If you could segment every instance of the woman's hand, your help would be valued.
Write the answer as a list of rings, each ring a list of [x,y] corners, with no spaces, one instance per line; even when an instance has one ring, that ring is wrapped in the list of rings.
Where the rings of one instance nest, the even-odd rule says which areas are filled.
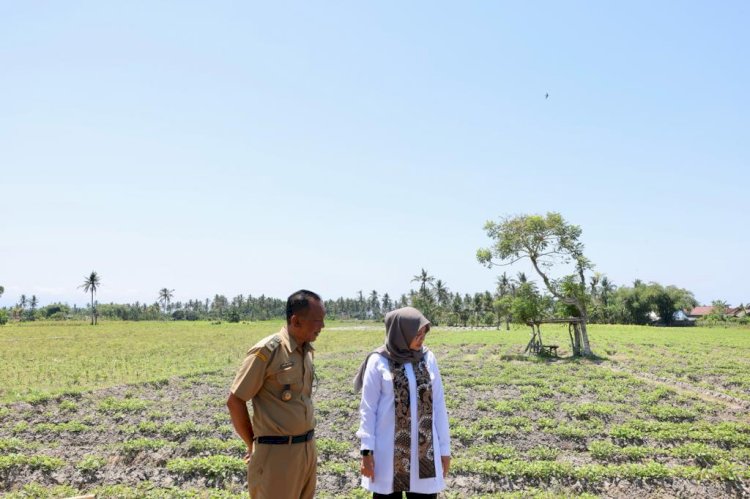
[[[374,480],[374,458],[372,454],[362,457],[361,470],[361,474],[366,477],[371,478],[369,479]]]
[[[451,461],[451,457],[449,456],[441,456],[441,459],[443,471],[443,478],[446,478],[449,470]]]

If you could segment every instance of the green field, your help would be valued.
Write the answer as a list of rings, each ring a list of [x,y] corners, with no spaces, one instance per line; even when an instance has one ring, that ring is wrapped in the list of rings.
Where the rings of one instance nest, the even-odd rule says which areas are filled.
[[[567,328],[543,325],[544,343],[560,345],[560,360],[522,356],[529,334],[525,328],[507,331],[434,328],[426,343],[436,353],[442,370],[451,420],[455,464],[445,496],[542,497],[572,496],[637,497],[687,496],[738,497],[750,492],[750,330],[737,329],[665,328],[590,326],[590,337],[596,360],[570,359]],[[84,324],[13,324],[0,328],[0,398],[0,489],[13,497],[60,497],[91,491],[102,497],[241,497],[244,478],[241,443],[233,434],[223,405],[229,383],[247,348],[260,338],[277,330],[281,322],[226,324],[172,322],[112,323],[92,327]],[[357,398],[349,383],[363,355],[383,340],[382,324],[329,322],[315,345],[319,385],[315,395],[318,424],[319,497],[365,497],[357,486]]]
[[[211,372],[227,367],[236,367],[249,346],[262,337],[279,329],[281,321],[260,323],[154,322],[109,322],[93,327],[85,323],[15,323],[0,328],[0,361],[4,367],[0,374],[0,401],[6,402],[117,385],[165,379],[174,376]],[[630,369],[637,373],[650,373],[678,381],[687,381],[707,389],[719,389],[730,395],[750,401],[750,329],[690,328],[657,328],[630,326],[594,326],[589,326],[594,352],[614,366]],[[526,328],[515,328],[508,332],[493,330],[442,330],[436,327],[430,335],[429,345],[483,344],[496,346],[508,355],[521,354],[528,337]],[[361,330],[361,324],[330,322],[315,345],[321,359],[341,353],[364,352],[378,342],[377,324],[365,323],[367,330]],[[553,326],[543,330],[545,343],[560,344],[560,353],[564,358],[570,351],[566,328]]]

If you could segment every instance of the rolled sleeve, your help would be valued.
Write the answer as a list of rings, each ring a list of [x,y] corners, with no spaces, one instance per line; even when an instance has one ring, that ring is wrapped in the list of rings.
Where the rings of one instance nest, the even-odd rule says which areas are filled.
[[[237,397],[245,401],[252,399],[260,390],[263,384],[267,362],[263,360],[262,355],[258,355],[260,348],[254,347],[248,352],[246,357],[232,384],[230,391]]]

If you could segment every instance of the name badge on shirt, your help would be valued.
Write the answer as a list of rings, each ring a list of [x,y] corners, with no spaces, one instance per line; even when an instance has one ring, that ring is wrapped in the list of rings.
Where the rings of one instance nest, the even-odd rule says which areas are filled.
[[[286,362],[280,365],[280,369],[284,370],[293,367],[295,363],[294,361],[288,361],[290,362]]]

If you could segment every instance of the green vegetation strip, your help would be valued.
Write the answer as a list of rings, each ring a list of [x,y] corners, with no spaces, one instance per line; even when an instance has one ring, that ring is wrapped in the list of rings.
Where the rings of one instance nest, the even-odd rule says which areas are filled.
[[[133,398],[119,399],[112,397],[107,397],[98,404],[97,410],[104,413],[134,413],[139,412],[149,407],[150,403],[147,401]]]
[[[143,438],[137,438],[128,441],[122,444],[121,447],[122,454],[128,457],[132,457],[141,452],[149,452],[161,449],[169,444],[166,440],[161,439]]]
[[[606,480],[621,479],[656,479],[679,478],[694,480],[742,480],[750,478],[750,471],[748,467],[724,461],[710,468],[677,465],[669,466],[654,462],[631,464],[618,464],[602,465],[596,464],[577,466],[569,463],[549,461],[538,461],[528,462],[516,460],[490,461],[480,461],[457,457],[452,464],[452,468],[456,473],[478,474],[492,476],[502,476],[510,478],[536,479],[547,480],[553,478],[564,480],[585,480],[589,482],[596,483]]]
[[[60,423],[40,423],[31,425],[23,420],[15,425],[11,430],[15,433],[22,433],[26,432],[37,433],[80,433],[94,427],[83,423],[72,421]]]
[[[216,438],[200,438],[196,439],[192,439],[187,442],[187,448],[192,453],[210,452],[214,453],[230,451],[243,454],[247,451],[246,444],[241,440],[237,438],[229,440],[224,440]]]
[[[98,498],[135,499],[247,499],[247,492],[235,493],[219,489],[209,488],[200,489],[173,487],[157,487],[148,482],[144,482],[134,487],[123,485],[106,485],[84,490],[80,490],[67,485],[46,487],[38,484],[29,484],[17,491],[8,493],[2,497],[6,499],[23,499],[57,497],[70,497],[87,494],[91,494]]]
[[[171,460],[167,463],[167,469],[174,473],[182,475],[199,475],[210,478],[226,478],[232,475],[247,473],[247,466],[243,459],[218,455],[213,456],[196,458],[179,458]]]
[[[750,446],[750,424],[744,423],[727,422],[714,424],[709,422],[681,423],[634,420],[613,427],[609,433],[612,438],[628,441],[641,441],[647,438],[663,441],[674,442],[688,440],[706,442],[710,442],[728,447],[745,447]]]
[[[10,438],[0,438],[0,454],[16,453],[29,447],[29,444],[18,438],[12,437]]]
[[[10,455],[0,456],[0,471],[8,471],[24,467],[46,471],[53,471],[59,469],[65,465],[65,461],[58,458],[38,455],[34,456],[29,456],[18,454],[8,454]]]

